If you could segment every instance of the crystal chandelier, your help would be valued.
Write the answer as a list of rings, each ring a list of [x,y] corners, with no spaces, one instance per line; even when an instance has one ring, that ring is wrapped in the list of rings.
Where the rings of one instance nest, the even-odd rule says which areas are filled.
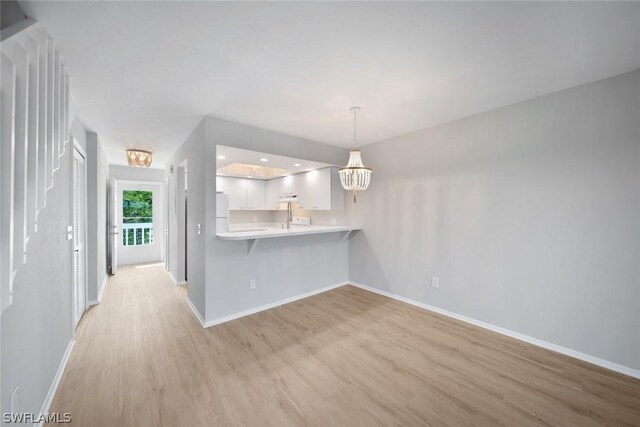
[[[152,153],[144,150],[139,150],[131,149],[127,151],[127,158],[129,166],[136,167],[150,167],[152,160]]]
[[[363,163],[361,158],[361,154],[359,150],[351,150],[347,166],[339,170],[339,174],[343,188],[348,191],[353,191],[353,195],[354,203],[356,203],[356,192],[366,190],[368,187],[370,182],[372,171],[370,168],[366,168]],[[354,146],[356,146],[356,114],[361,110],[360,107],[353,107],[349,110],[353,113],[354,127]]]

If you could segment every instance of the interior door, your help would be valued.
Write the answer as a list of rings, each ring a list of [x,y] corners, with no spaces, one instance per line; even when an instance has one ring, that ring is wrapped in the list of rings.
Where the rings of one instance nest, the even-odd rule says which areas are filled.
[[[118,193],[117,182],[115,179],[111,179],[110,185],[109,208],[109,225],[108,238],[109,242],[108,244],[109,252],[108,256],[109,262],[109,271],[112,275],[116,274],[117,266],[117,248],[119,232],[118,229],[118,208],[119,206],[117,197]]]
[[[74,271],[73,284],[74,282],[74,325],[78,324],[86,308],[86,221],[86,183],[85,160],[82,154],[76,149],[74,149],[73,164],[73,241],[74,251],[73,255]]]

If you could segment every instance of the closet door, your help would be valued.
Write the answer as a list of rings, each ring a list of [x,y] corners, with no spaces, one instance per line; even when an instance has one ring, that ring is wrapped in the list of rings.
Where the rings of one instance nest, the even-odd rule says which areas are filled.
[[[85,157],[76,149],[74,149],[73,164],[73,242],[74,251],[73,255],[74,311],[74,326],[78,324],[86,308],[86,186]]]

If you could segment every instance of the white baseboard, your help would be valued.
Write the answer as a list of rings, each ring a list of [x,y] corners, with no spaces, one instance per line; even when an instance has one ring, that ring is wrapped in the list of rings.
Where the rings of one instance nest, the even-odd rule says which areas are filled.
[[[347,285],[350,282],[343,282],[311,291],[261,306],[253,308],[229,315],[208,321],[203,323],[203,327],[207,328],[213,326],[263,311],[315,295]]]
[[[105,275],[98,294],[98,302],[99,304],[102,300],[103,294],[107,284],[108,275]]]
[[[187,285],[187,281],[183,281],[185,280],[177,282],[177,285],[182,286]]]
[[[173,281],[174,285],[177,285],[178,283],[174,276],[172,274],[169,270],[166,270],[172,281]]]
[[[385,291],[358,283],[351,281],[349,283],[355,287],[419,307],[439,314],[465,322],[525,342],[593,364],[607,369],[640,379],[640,370],[632,368],[599,358],[574,350],[551,343],[532,337],[501,327],[497,326],[478,320],[404,297]]]
[[[105,275],[99,290],[98,293],[97,299],[88,301],[88,305],[89,307],[100,304],[107,283],[108,275]]]
[[[187,304],[193,312],[196,317],[204,329],[205,325],[205,324],[204,320],[188,296],[185,299],[185,300]]]
[[[72,339],[69,343],[57,370],[52,383],[46,396],[40,411],[40,414],[48,413],[52,402],[66,367],[72,350],[75,343],[75,339]],[[42,426],[43,422],[38,425]]]

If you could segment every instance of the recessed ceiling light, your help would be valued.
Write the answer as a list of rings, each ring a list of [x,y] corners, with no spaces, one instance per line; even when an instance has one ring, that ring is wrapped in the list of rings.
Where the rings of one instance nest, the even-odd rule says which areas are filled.
[[[219,155],[218,158],[219,159],[223,160],[227,158],[223,155]]]
[[[268,162],[268,159],[266,158],[261,158],[260,161],[263,162]]]
[[[295,167],[299,167],[302,165],[299,163],[295,163],[294,165]]]
[[[252,178],[252,176],[245,176],[248,178]]]

